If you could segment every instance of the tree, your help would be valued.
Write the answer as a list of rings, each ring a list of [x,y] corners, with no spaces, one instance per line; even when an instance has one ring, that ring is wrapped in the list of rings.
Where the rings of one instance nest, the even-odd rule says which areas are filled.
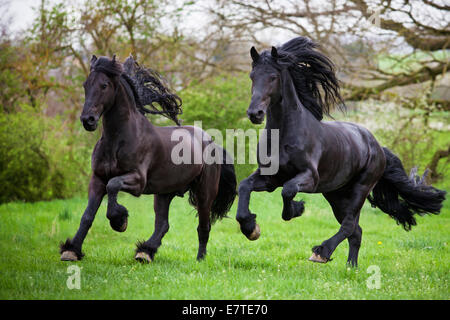
[[[282,1],[258,0],[217,0],[208,7],[208,12],[215,16],[217,29],[233,38],[235,42],[241,44],[240,55],[248,57],[248,49],[253,45],[266,48],[299,35],[308,37],[320,44],[320,50],[324,51],[336,63],[343,89],[345,101],[358,101],[370,98],[395,100],[400,106],[412,110],[407,118],[402,120],[403,125],[411,123],[419,112],[423,120],[422,132],[428,132],[430,115],[437,112],[450,112],[450,101],[436,95],[434,90],[436,86],[450,76],[448,48],[450,44],[450,23],[448,19],[450,8],[444,1],[412,0],[332,0],[327,2],[310,0]],[[448,151],[439,147],[432,156],[429,164],[435,170],[440,159],[448,157]],[[405,96],[399,88],[416,85],[416,96]],[[249,57],[242,65],[242,69],[249,69],[251,64]],[[267,30],[271,30],[270,35],[279,35],[280,39],[267,38]],[[432,177],[438,177],[438,172],[432,172]],[[398,137],[393,139],[393,143],[402,140]]]
[[[255,1],[237,0],[228,1],[216,0],[216,5],[210,6],[209,11],[216,16],[219,28],[227,30],[237,39],[261,46],[273,45],[274,39],[264,39],[260,32],[266,30],[281,31],[291,37],[300,35],[308,37],[321,44],[321,49],[330,55],[337,64],[344,80],[344,87],[348,90],[346,94],[347,100],[359,100],[370,97],[377,97],[390,88],[428,81],[434,81],[440,76],[449,72],[449,54],[432,54],[438,51],[445,51],[450,44],[450,33],[448,17],[450,6],[432,1],[422,0],[411,1],[405,0],[374,1],[364,0],[341,1],[335,0],[326,2],[309,0],[291,1],[271,1],[259,0]],[[397,55],[397,65],[403,64],[403,70],[387,70],[381,67],[379,61],[380,53],[389,54],[394,47],[402,49],[409,48],[410,54]],[[345,49],[347,45],[358,42],[362,43],[370,49],[359,52],[358,56],[352,55]],[[361,80],[375,82],[377,85],[360,85]],[[419,50],[424,53],[420,59],[412,59]],[[268,40],[273,43],[264,43]]]

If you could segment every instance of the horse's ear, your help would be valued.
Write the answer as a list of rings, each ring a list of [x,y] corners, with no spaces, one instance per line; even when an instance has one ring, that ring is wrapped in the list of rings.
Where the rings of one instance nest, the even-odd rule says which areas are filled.
[[[250,51],[250,54],[252,58],[253,61],[256,62],[257,62],[260,56],[258,52],[257,51],[253,45]]]
[[[137,64],[132,55],[131,53],[128,58],[127,58],[123,64],[124,69],[127,74],[130,75],[134,74],[135,72],[136,64]]]
[[[97,60],[97,57],[94,55],[93,55],[90,62],[91,70],[93,66]]]
[[[277,59],[278,57],[278,53],[276,47],[272,46],[271,53],[271,55],[273,59]]]
[[[282,103],[284,110],[288,110],[288,108],[296,109],[300,108],[301,104],[296,91],[295,86],[289,71],[286,67],[281,70],[281,88],[282,94],[283,100],[282,98]]]
[[[112,62],[115,63],[116,61],[116,55],[114,54],[112,58]]]

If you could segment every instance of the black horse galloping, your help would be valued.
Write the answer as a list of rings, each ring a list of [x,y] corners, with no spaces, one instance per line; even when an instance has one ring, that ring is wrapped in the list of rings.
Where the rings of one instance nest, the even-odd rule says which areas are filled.
[[[189,201],[198,211],[199,223],[197,228],[199,244],[197,259],[201,259],[205,256],[207,243],[212,222],[223,217],[229,210],[236,196],[236,179],[233,165],[226,161],[210,163],[204,161],[203,151],[211,146],[225,158],[228,154],[225,150],[215,144],[207,134],[200,129],[190,126],[180,126],[177,116],[181,111],[181,100],[164,86],[158,74],[150,69],[139,66],[131,56],[123,64],[110,58],[93,56],[89,76],[83,85],[85,90],[85,104],[80,118],[85,130],[94,131],[101,116],[103,121],[103,130],[101,138],[97,143],[92,155],[92,176],[89,187],[89,198],[88,205],[81,219],[80,227],[74,237],[60,245],[61,260],[79,260],[83,257],[82,244],[91,226],[104,195],[108,195],[107,217],[112,228],[116,231],[122,232],[126,230],[128,213],[125,207],[117,203],[118,191],[124,191],[136,196],[143,194],[154,194],[155,226],[154,233],[148,241],[138,243],[135,258],[143,263],[152,261],[163,237],[169,228],[168,216],[170,203],[175,196],[182,196],[186,191],[190,191]],[[171,137],[177,132],[190,156],[188,161],[178,164],[172,161],[172,149],[180,143]],[[153,126],[144,114],[155,113],[164,115],[174,121],[178,126],[168,127]]]
[[[400,161],[388,148],[382,148],[368,130],[356,124],[336,121],[328,122],[321,121],[324,114],[328,115],[333,106],[344,106],[333,64],[328,58],[317,50],[317,45],[306,37],[296,37],[281,46],[259,54],[253,46],[250,51],[253,62],[250,77],[252,81],[252,99],[246,114],[254,124],[261,124],[266,114],[267,144],[279,143],[279,154],[270,156],[279,158],[279,171],[271,175],[262,175],[261,170],[265,165],[258,160],[259,166],[255,172],[240,183],[238,209],[236,217],[243,233],[249,240],[256,240],[261,232],[255,221],[256,215],[249,211],[250,192],[255,191],[272,191],[282,186],[283,209],[282,218],[287,221],[303,214],[304,202],[293,200],[297,193],[322,193],[331,206],[334,214],[341,227],[335,235],[312,249],[311,261],[325,263],[331,260],[332,253],[343,240],[348,239],[349,243],[348,265],[356,266],[363,231],[359,225],[360,211],[366,199],[392,217],[408,231],[416,222],[413,214],[439,214],[446,192],[408,178]],[[278,129],[279,141],[274,141],[270,136],[271,129]]]

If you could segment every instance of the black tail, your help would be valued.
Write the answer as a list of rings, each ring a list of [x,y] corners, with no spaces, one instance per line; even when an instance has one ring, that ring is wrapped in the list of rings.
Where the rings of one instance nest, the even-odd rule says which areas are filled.
[[[231,158],[228,154],[224,148],[223,151],[223,160],[221,166],[221,173],[220,177],[218,193],[212,205],[211,214],[211,221],[212,223],[219,219],[223,218],[230,209],[234,201],[237,194],[236,190],[237,182],[233,162]]]
[[[383,148],[386,159],[386,168],[381,178],[373,190],[372,195],[367,198],[373,207],[377,207],[395,219],[407,231],[411,230],[411,226],[416,225],[414,214],[422,215],[431,213],[434,214],[439,214],[442,207],[442,203],[445,199],[446,192],[424,184],[422,179],[417,181],[415,175],[411,180],[407,175],[399,158],[395,155],[387,148]]]
[[[218,147],[218,148],[223,150],[223,160],[221,164],[221,171],[217,196],[212,205],[210,219],[212,223],[226,216],[226,214],[230,209],[237,194],[236,189],[237,184],[234,167],[231,157],[228,154],[225,149]],[[198,190],[197,191],[198,181],[197,181],[191,185],[189,192],[189,203],[198,209],[198,192],[202,192]]]

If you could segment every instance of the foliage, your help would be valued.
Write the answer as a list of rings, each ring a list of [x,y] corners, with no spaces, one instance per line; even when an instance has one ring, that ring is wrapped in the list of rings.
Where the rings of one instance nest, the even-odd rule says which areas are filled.
[[[201,122],[203,130],[214,129],[218,129],[222,133],[223,141],[223,145],[230,153],[226,145],[231,146],[231,141],[227,141],[226,129],[241,129],[244,131],[250,129],[263,129],[263,126],[256,126],[251,123],[246,116],[246,111],[248,107],[249,103],[251,83],[247,74],[243,73],[238,73],[233,75],[227,74],[219,75],[209,81],[196,84],[181,92],[180,96],[183,100],[183,125],[194,125],[196,121]],[[256,165],[250,163],[248,156],[245,164],[235,164],[236,173],[239,181],[246,177],[256,169]],[[251,159],[255,164],[256,160],[253,153],[256,145],[249,146],[249,140],[246,139],[245,154],[253,158]],[[236,139],[234,145],[235,149],[234,151],[235,161],[238,154]]]
[[[15,200],[35,201],[72,196],[86,186],[86,178],[85,169],[89,162],[89,158],[85,158],[88,154],[79,148],[78,150],[72,149],[68,142],[66,131],[59,119],[48,118],[37,112],[31,106],[21,105],[22,112],[10,114],[0,114],[0,179],[2,183],[0,187],[0,203]]]
[[[10,112],[12,108],[15,104],[17,97],[21,95],[23,89],[21,81],[19,76],[14,69],[14,65],[17,59],[17,55],[14,54],[15,48],[13,48],[8,40],[3,40],[0,44],[0,108],[1,106],[0,112]]]
[[[9,116],[1,115],[0,122],[0,175],[0,180],[2,181],[0,195],[0,202],[19,199],[30,200],[36,200],[53,196],[52,191],[47,188],[50,178],[50,167],[48,156],[42,151],[42,144],[44,138],[41,123],[34,121],[34,118],[25,112]]]
[[[419,50],[406,55],[396,54],[381,54],[377,57],[379,69],[385,72],[387,72],[400,75],[405,73],[412,72],[419,70],[424,62],[435,61],[443,61],[448,60],[450,52],[447,50],[440,50],[432,52],[428,52]]]

